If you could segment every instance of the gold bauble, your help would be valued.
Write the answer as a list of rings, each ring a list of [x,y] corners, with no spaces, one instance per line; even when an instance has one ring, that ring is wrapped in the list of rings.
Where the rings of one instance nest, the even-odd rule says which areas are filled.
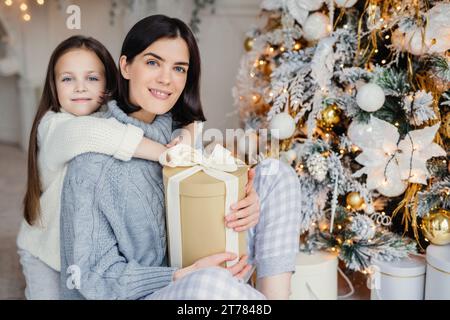
[[[426,216],[422,219],[421,228],[423,234],[432,244],[439,245],[445,245],[450,243],[450,211],[439,209],[439,210]]]
[[[330,105],[324,109],[321,113],[321,120],[320,124],[322,128],[328,129],[333,128],[336,124],[340,123],[341,119],[340,117],[341,111],[335,104],[331,105]]]
[[[450,112],[446,114],[442,117],[442,119],[440,129],[441,134],[445,137],[448,138],[450,138]]]
[[[266,60],[263,58],[262,58],[258,61],[258,65],[257,67],[260,72],[266,76],[270,76],[270,75],[272,72],[272,64],[270,61]]]
[[[244,47],[247,52],[251,51],[253,49],[254,39],[250,37],[249,37],[245,39],[244,43]]]
[[[364,199],[360,195],[358,192],[351,192],[347,195],[346,199],[346,203],[348,207],[349,205],[352,209],[356,210],[361,210],[364,204]]]

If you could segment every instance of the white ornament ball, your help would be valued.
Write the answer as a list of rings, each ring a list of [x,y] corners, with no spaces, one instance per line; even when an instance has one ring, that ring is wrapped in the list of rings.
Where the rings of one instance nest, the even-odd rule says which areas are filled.
[[[294,119],[286,112],[282,112],[277,114],[272,118],[270,122],[269,129],[272,130],[271,133],[274,137],[280,140],[290,138],[293,134],[296,128]]]
[[[364,110],[368,112],[373,112],[381,108],[385,101],[385,95],[383,89],[375,83],[368,83],[360,87],[356,96],[356,101],[359,107]]]
[[[366,124],[367,123],[363,123],[353,120],[348,128],[347,135],[353,144],[360,147],[370,145],[377,145],[377,137],[374,133],[374,129],[370,122]]]
[[[331,32],[331,28],[330,21],[328,16],[320,12],[316,12],[310,15],[309,15],[303,27],[304,36],[306,40],[311,41],[319,40],[327,36]]]
[[[297,5],[309,11],[314,11],[320,9],[324,1],[325,0],[288,0],[292,2],[296,1]]]
[[[406,40],[405,44],[407,51],[414,55],[420,55],[418,56],[425,54],[428,50],[426,43],[424,43],[424,40],[421,29],[417,28],[416,30],[411,32],[406,35],[405,40]]]
[[[341,8],[343,7],[345,8],[349,8],[353,6],[358,0],[335,0],[336,5]]]
[[[408,184],[406,182],[402,181],[400,182],[388,179],[387,183],[383,184],[377,188],[377,191],[381,194],[387,197],[395,197],[399,196],[404,193],[407,188]]]

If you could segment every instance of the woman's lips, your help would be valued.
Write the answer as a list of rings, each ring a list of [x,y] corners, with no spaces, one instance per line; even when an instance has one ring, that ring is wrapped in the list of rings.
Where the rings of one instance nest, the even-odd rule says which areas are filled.
[[[171,94],[171,93],[168,92],[155,89],[149,89],[150,93],[156,98],[161,100],[165,100],[169,98]]]

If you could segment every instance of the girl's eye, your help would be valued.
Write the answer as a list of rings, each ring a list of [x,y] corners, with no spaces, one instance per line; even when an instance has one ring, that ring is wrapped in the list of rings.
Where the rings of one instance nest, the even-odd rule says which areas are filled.
[[[186,69],[182,67],[178,66],[176,68],[175,66],[175,71],[182,73],[185,73],[186,71]]]
[[[98,77],[93,76],[89,76],[88,79],[90,81],[99,81]]]
[[[63,77],[61,81],[64,82],[68,82],[72,80],[72,78],[70,77],[64,77],[64,79]]]
[[[147,65],[156,66],[158,65],[157,61],[153,60],[149,60],[148,62],[147,60]]]

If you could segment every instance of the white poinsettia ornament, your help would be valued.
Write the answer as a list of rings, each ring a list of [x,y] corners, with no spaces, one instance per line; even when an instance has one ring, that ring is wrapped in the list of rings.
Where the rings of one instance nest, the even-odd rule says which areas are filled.
[[[440,125],[439,123],[432,126],[417,130],[410,131],[406,136],[399,144],[399,149],[401,152],[397,154],[397,156],[401,170],[400,174],[402,179],[407,180],[412,183],[427,184],[427,179],[429,175],[426,165],[427,160],[433,157],[445,156],[446,154],[444,149],[433,141],[437,131],[439,130]]]
[[[261,8],[270,11],[275,11],[279,9],[284,9],[292,15],[299,24],[303,26],[307,18],[310,11],[315,11],[321,8],[321,7],[325,0],[263,0],[261,4]]]
[[[397,196],[403,193],[406,189],[408,182],[415,183],[426,184],[426,179],[430,176],[426,166],[426,161],[432,157],[441,156],[445,156],[445,152],[443,148],[433,142],[434,136],[439,128],[439,124],[422,129],[410,131],[400,142],[400,136],[396,127],[387,122],[372,116],[367,125],[355,125],[353,130],[349,130],[348,134],[350,139],[363,151],[355,160],[365,167],[354,173],[355,178],[367,174],[367,185],[368,189],[375,189],[382,194],[389,197]],[[363,133],[366,133],[366,138]]]

